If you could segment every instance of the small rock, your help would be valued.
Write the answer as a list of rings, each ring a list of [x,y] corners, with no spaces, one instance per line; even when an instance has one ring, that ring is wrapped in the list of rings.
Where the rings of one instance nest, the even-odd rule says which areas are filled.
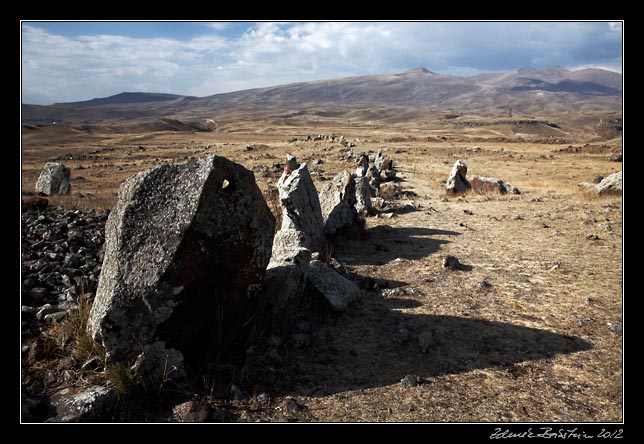
[[[451,255],[447,255],[442,258],[442,266],[443,268],[447,268],[453,271],[456,270],[460,268],[460,263],[457,257]]]
[[[57,323],[58,323],[64,320],[67,316],[67,312],[63,311],[64,312],[57,312],[48,314],[44,316],[44,320],[48,322]]]
[[[623,160],[623,154],[621,153],[615,153],[611,155],[608,160],[614,162],[622,162]]]
[[[594,178],[592,182],[593,184],[597,184],[601,183],[604,178],[604,176],[599,175]]]
[[[271,400],[271,398],[269,394],[264,392],[260,393],[259,393],[256,398],[260,405],[265,406],[269,404]]]
[[[556,270],[562,267],[563,263],[561,261],[557,261],[550,269],[552,270]]]
[[[594,234],[587,234],[586,237],[586,239],[591,240],[598,240],[600,239],[598,235]]]
[[[210,413],[208,406],[206,403],[198,401],[187,401],[172,408],[172,419],[177,422],[188,423],[201,423],[205,422],[209,419]]]
[[[473,212],[471,210],[465,209],[464,208],[463,212],[468,215],[473,215]]]
[[[488,282],[484,280],[480,281],[477,281],[476,284],[477,287],[482,289],[486,288],[490,288],[492,285]]]
[[[241,401],[243,398],[243,394],[241,390],[237,385],[233,384],[232,384],[230,388],[230,396],[232,400],[237,401]]]
[[[621,332],[623,328],[622,325],[611,322],[607,322],[606,324],[609,329],[615,332]]]
[[[422,353],[426,353],[435,342],[433,333],[430,331],[426,331],[419,334],[418,339],[418,344],[420,348]]]
[[[307,410],[307,407],[299,403],[294,399],[292,398],[286,398],[281,404],[282,409],[289,413],[297,413],[302,412]]]
[[[420,382],[420,377],[416,375],[407,375],[401,379],[400,382],[402,386],[407,387],[412,387],[410,388],[416,387]]]

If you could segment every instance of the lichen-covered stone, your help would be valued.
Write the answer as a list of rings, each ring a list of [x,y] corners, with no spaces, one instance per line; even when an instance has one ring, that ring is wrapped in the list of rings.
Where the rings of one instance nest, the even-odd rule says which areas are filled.
[[[294,157],[289,156],[285,169],[278,182],[278,188],[282,213],[282,224],[275,238],[273,246],[273,252],[296,245],[306,248],[314,252],[321,252],[325,243],[323,231],[324,227],[321,207],[317,192],[306,163],[298,165]]]
[[[599,195],[622,195],[622,171],[617,171],[619,172],[613,173],[606,177],[598,184],[596,186],[597,191]]]
[[[375,212],[371,202],[371,188],[369,184],[369,179],[365,176],[361,177],[355,177],[356,202],[355,206],[356,210],[359,214],[366,215],[373,215]]]
[[[346,311],[351,303],[357,299],[363,293],[355,284],[338,273],[330,266],[318,260],[310,261],[307,279],[313,288],[324,296],[333,309],[340,311]]]
[[[71,189],[70,180],[71,176],[70,169],[66,167],[61,163],[53,162],[47,162],[43,168],[35,186],[35,191],[41,193],[48,195],[58,194],[65,195],[70,194]]]
[[[463,160],[457,160],[454,165],[450,172],[448,179],[445,186],[448,194],[459,194],[464,193],[471,189],[471,185],[466,177],[468,167],[466,162]]]
[[[335,176],[332,182],[326,185],[321,191],[319,196],[324,224],[324,233],[331,236],[351,228],[357,220],[357,212],[355,208],[356,200],[355,184],[352,175],[345,171]]]
[[[247,322],[258,304],[258,293],[271,252],[275,221],[256,184],[252,172],[225,158],[211,155],[199,160],[180,165],[164,165],[137,174],[123,183],[119,190],[119,199],[106,222],[105,255],[95,300],[89,317],[88,330],[93,338],[104,346],[107,362],[119,361],[131,364],[146,351],[146,361],[157,365],[161,362],[199,361]]]

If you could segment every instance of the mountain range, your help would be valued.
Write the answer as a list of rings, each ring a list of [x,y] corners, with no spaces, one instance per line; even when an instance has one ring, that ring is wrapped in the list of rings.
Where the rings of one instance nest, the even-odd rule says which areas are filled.
[[[22,122],[38,121],[93,122],[142,118],[180,117],[205,118],[213,113],[244,109],[304,109],[321,106],[336,106],[362,108],[377,106],[419,108],[451,112],[483,111],[488,112],[514,110],[518,112],[537,114],[583,111],[620,111],[622,107],[622,74],[595,68],[569,70],[559,67],[543,68],[525,67],[513,71],[464,77],[438,74],[422,67],[396,74],[369,75],[291,84],[198,97],[171,94],[126,92],[109,97],[79,102],[61,103],[46,106],[22,104]]]

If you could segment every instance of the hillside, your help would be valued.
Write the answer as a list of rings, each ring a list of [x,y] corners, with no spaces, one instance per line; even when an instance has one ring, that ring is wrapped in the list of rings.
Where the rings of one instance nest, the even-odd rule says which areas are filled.
[[[64,103],[42,106],[23,104],[22,111],[23,122],[52,121],[75,122],[98,122],[108,120],[124,120],[167,117],[200,119],[219,111],[223,112],[249,109],[301,109],[325,105],[359,108],[379,106],[391,106],[454,112],[483,111],[494,114],[505,113],[509,107],[518,112],[536,114],[577,111],[620,111],[622,106],[622,74],[598,69],[567,70],[559,67],[549,68],[525,67],[511,72],[483,74],[466,78],[435,73],[423,68],[417,68],[403,73],[371,75],[290,84],[214,95],[200,98],[168,94],[146,93],[124,93],[82,102]]]

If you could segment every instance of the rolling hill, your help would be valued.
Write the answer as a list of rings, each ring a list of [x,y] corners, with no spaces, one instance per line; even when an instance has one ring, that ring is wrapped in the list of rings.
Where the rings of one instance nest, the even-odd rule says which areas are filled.
[[[378,106],[391,106],[460,112],[469,111],[491,112],[512,109],[520,112],[538,114],[542,113],[584,111],[620,111],[622,106],[622,74],[599,69],[568,70],[560,67],[544,68],[526,67],[502,73],[488,73],[470,77],[462,77],[438,74],[424,68],[418,68],[398,74],[369,75],[275,86],[214,95],[201,98],[169,94],[128,92],[105,98],[99,98],[81,102],[61,103],[45,106],[22,104],[22,122],[53,121],[78,122],[95,122],[143,118],[186,117],[195,118],[204,117],[213,112],[246,109],[294,109],[321,106],[337,106],[363,108]]]

